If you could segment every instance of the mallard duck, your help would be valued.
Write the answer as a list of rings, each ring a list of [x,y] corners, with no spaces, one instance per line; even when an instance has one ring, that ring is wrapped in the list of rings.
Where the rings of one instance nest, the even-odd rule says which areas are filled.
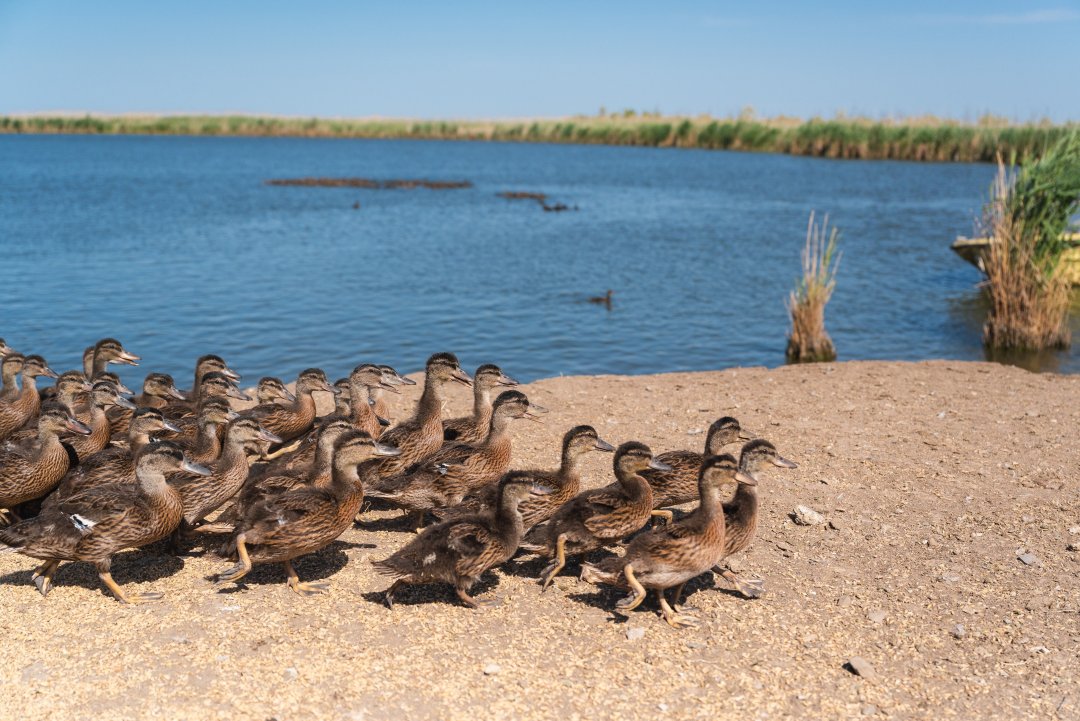
[[[13,400],[19,396],[20,390],[17,381],[18,377],[22,370],[25,358],[22,354],[9,351],[0,361],[0,378],[2,378],[2,386],[0,386],[0,402]]]
[[[398,450],[379,443],[361,431],[349,430],[339,436],[334,446],[332,476],[328,482],[322,480],[264,497],[246,509],[236,527],[235,544],[239,562],[216,578],[219,583],[237,582],[250,571],[253,563],[283,563],[286,572],[288,586],[298,594],[308,596],[326,592],[329,584],[300,582],[291,561],[300,556],[319,551],[333,541],[350,526],[363,501],[364,493],[358,465],[375,456],[393,456]]]
[[[220,373],[229,381],[235,384],[241,380],[240,374],[231,369],[219,355],[207,354],[199,358],[196,363],[192,388],[188,395],[188,399],[193,405],[197,405],[202,396],[202,383],[207,374],[214,373]]]
[[[545,591],[565,565],[567,553],[580,554],[616,543],[638,530],[646,523],[652,510],[652,489],[640,473],[649,468],[663,471],[670,470],[669,466],[654,459],[648,446],[633,441],[622,444],[615,452],[613,464],[618,486],[584,491],[562,506],[547,525],[547,540],[541,552],[555,560],[544,570],[541,581]]]
[[[86,403],[79,403],[80,398],[88,394],[92,386],[81,371],[68,371],[59,375],[52,389],[43,389],[41,396],[42,403],[49,402],[56,402],[62,405],[78,418],[80,408],[85,407]],[[12,443],[21,444],[37,438],[37,418],[31,418],[18,430],[9,435],[7,440]],[[45,390],[54,391],[47,396]]]
[[[0,338],[0,358],[6,357],[8,354],[14,353],[14,349],[9,346],[3,338]]]
[[[104,372],[108,364],[118,364],[136,366],[142,358],[125,350],[118,340],[111,338],[106,338],[98,341],[94,346],[85,349],[83,356],[83,370],[87,378],[91,380],[96,380],[98,374]]]
[[[39,414],[41,401],[36,384],[37,377],[58,378],[57,374],[49,368],[44,358],[38,355],[26,356],[20,373],[21,387],[19,395],[10,401],[0,401],[0,441],[6,440],[12,433]]]
[[[336,380],[332,385],[341,392],[334,396],[334,410],[332,416],[348,417],[351,411],[350,381],[348,377]]]
[[[551,489],[549,494],[528,497],[519,505],[525,532],[546,521],[564,504],[579,493],[581,485],[580,465],[584,456],[591,451],[613,452],[615,448],[600,438],[592,426],[582,425],[570,429],[563,437],[560,468],[553,470],[529,470],[516,472],[528,476],[534,484]],[[439,520],[450,520],[477,513],[491,511],[496,505],[499,485],[497,481],[484,486],[457,506],[432,511]]]
[[[281,380],[275,377],[264,377],[259,380],[256,389],[256,401],[258,405],[263,405],[272,404],[282,400],[285,403],[295,403],[296,397],[285,385]]]
[[[379,386],[370,389],[371,396],[370,400],[375,411],[379,417],[381,425],[390,426],[391,410],[384,397],[383,391],[387,386]],[[416,381],[402,375],[389,365],[379,365],[380,369],[383,373],[384,380],[391,386],[405,385],[410,386],[416,385]],[[393,389],[394,394],[400,394],[399,390]]]
[[[90,435],[90,429],[72,416],[68,410],[58,403],[51,402],[44,405],[38,421],[38,438],[33,442],[21,445],[5,444],[0,448],[0,509],[8,509],[8,515],[14,515],[11,509],[22,503],[43,497],[57,485],[71,466],[71,457],[58,437],[60,433],[70,432],[82,435]]]
[[[740,483],[733,498],[724,507],[726,529],[725,558],[748,548],[755,534],[759,516],[758,484]],[[740,473],[747,475],[757,481],[759,470],[767,465],[790,469],[797,468],[797,464],[779,455],[774,445],[764,439],[755,439],[744,445],[741,451],[739,465]],[[764,582],[759,579],[743,579],[728,568],[718,564],[712,569],[735,586],[738,591],[748,598],[758,598],[764,591]]]
[[[461,368],[456,357],[450,353],[436,353],[428,359],[425,372],[425,386],[412,418],[393,427],[380,437],[384,442],[401,450],[401,455],[395,458],[383,459],[379,469],[379,477],[388,478],[404,472],[414,464],[429,456],[443,445],[442,407],[444,386],[453,381],[467,386],[471,385],[472,379]]]
[[[592,296],[588,298],[588,302],[594,304],[603,305],[610,309],[613,302],[614,290],[608,289],[604,295],[598,296]]]
[[[244,401],[253,400],[239,389],[235,383],[225,373],[214,371],[206,374],[198,386],[198,401],[192,401],[190,393],[188,400],[172,400],[163,410],[164,415],[176,421],[187,434],[195,433],[197,428],[196,418],[199,410],[206,401],[211,398],[233,398]]]
[[[405,474],[382,482],[380,490],[369,493],[373,497],[384,499],[413,512],[416,522],[422,522],[424,512],[436,508],[443,508],[460,503],[468,493],[499,477],[508,470],[512,451],[509,427],[513,420],[523,418],[538,420],[537,413],[544,413],[545,409],[530,403],[524,393],[513,390],[501,393],[495,401],[487,435],[483,442],[475,445],[459,442],[451,442],[426,458]]]
[[[732,417],[723,417],[714,422],[709,428],[706,435],[704,454],[686,450],[673,451],[660,454],[655,459],[671,467],[672,471],[645,470],[642,475],[652,487],[655,508],[686,503],[698,500],[699,477],[701,465],[706,457],[722,454],[724,447],[741,439],[748,440],[752,437],[742,429],[738,421]],[[671,511],[659,511],[653,515],[663,515],[670,521],[672,517]]]
[[[196,421],[196,432],[192,436],[190,424],[178,421],[176,427],[180,428],[179,434],[171,439],[179,445],[192,460],[203,465],[210,463],[220,457],[226,424],[238,417],[238,413],[230,408],[227,398],[208,396],[203,399]]]
[[[71,445],[79,459],[84,459],[104,449],[109,443],[111,436],[110,424],[105,411],[113,406],[134,410],[135,406],[131,401],[121,396],[114,383],[103,381],[95,382],[90,393],[90,409],[84,414],[77,414],[77,418],[92,429],[90,434],[73,439]]]
[[[148,407],[158,409],[164,409],[170,400],[183,400],[187,399],[175,386],[172,376],[162,373],[149,373],[144,380],[141,394],[131,399],[136,407]],[[120,437],[126,435],[128,431],[128,425],[132,418],[132,411],[120,406],[114,406],[107,411],[112,437]],[[126,389],[120,388],[120,392],[124,393]]]
[[[677,613],[682,590],[687,582],[711,569],[725,554],[725,519],[721,494],[723,486],[733,483],[755,485],[755,478],[739,470],[736,459],[730,454],[707,456],[699,470],[699,505],[693,512],[677,522],[636,536],[628,545],[622,557],[613,556],[596,565],[583,564],[581,577],[584,581],[630,588],[634,594],[616,604],[619,611],[628,612],[637,607],[645,598],[648,589],[656,589],[664,619],[674,627],[697,625],[695,618]],[[675,588],[672,607],[665,596],[665,590]]]
[[[395,393],[401,393],[397,389],[397,373],[391,368],[368,364],[360,364],[353,369],[348,378],[348,386],[349,408],[346,414],[356,429],[366,432],[374,438],[379,438],[383,431],[382,422],[374,407],[373,394],[376,389],[385,389]]]
[[[167,441],[148,445],[139,455],[136,467],[137,483],[105,484],[75,495],[44,511],[39,516],[0,530],[0,542],[17,552],[44,561],[34,572],[32,578],[43,597],[50,592],[53,576],[62,561],[83,561],[93,563],[103,584],[123,603],[134,603],[161,599],[163,594],[154,592],[126,593],[111,578],[111,556],[124,549],[145,546],[168,536],[180,522],[182,511],[180,495],[166,482],[165,475],[179,470],[205,476],[210,470],[188,461],[176,446]]]
[[[310,431],[316,416],[316,405],[312,396],[313,392],[324,391],[335,395],[339,392],[327,380],[324,372],[316,368],[310,368],[300,372],[295,385],[295,399],[289,406],[276,403],[261,404],[245,412],[246,416],[257,419],[262,426],[272,434],[279,437],[279,442],[291,440]]]
[[[470,608],[492,605],[490,601],[475,600],[468,592],[484,572],[509,560],[517,550],[523,533],[523,520],[518,506],[528,498],[549,493],[548,488],[534,484],[527,473],[510,472],[500,482],[497,502],[494,513],[480,513],[455,520],[446,521],[430,526],[404,547],[389,557],[373,564],[379,574],[392,578],[394,582],[385,593],[384,601],[392,609],[394,595],[404,584],[446,583],[453,585],[459,599]]]
[[[312,475],[329,477],[334,443],[339,435],[345,431],[355,429],[349,418],[329,417],[318,422],[311,436],[294,452],[283,455],[267,463],[261,463],[251,469],[245,491],[250,484],[261,483],[263,478],[274,476],[288,476],[306,478]]]
[[[208,476],[179,474],[170,479],[170,484],[180,493],[184,509],[183,518],[173,543],[175,548],[205,516],[220,508],[240,491],[247,477],[249,469],[248,450],[260,441],[279,443],[281,439],[261,426],[256,419],[240,416],[227,425],[224,445],[220,457],[210,465],[211,472]]]
[[[468,443],[478,443],[483,441],[488,432],[492,415],[492,394],[496,388],[517,386],[518,382],[504,373],[499,367],[491,364],[485,364],[478,367],[473,377],[474,406],[473,415],[443,421],[444,440]]]
[[[44,505],[53,505],[60,500],[93,487],[113,483],[131,483],[135,481],[135,459],[143,448],[151,442],[152,436],[164,432],[175,431],[176,427],[164,418],[158,408],[143,407],[135,409],[127,434],[127,444],[122,446],[112,445],[82,460],[77,467],[70,469]]]

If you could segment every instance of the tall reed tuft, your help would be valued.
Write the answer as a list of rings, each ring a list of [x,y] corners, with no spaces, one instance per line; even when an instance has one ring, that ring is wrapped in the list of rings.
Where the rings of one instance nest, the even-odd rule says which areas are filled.
[[[815,223],[815,214],[811,212],[808,223],[805,246],[802,252],[802,275],[795,289],[791,291],[786,304],[791,318],[792,327],[788,339],[786,358],[789,363],[816,362],[836,360],[835,348],[825,328],[825,308],[835,288],[835,279],[840,257],[836,250],[839,232],[835,227],[830,228],[827,214],[820,224]]]
[[[1074,132],[1060,140],[1039,159],[1019,169],[1007,168],[999,154],[997,174],[991,188],[990,199],[984,209],[982,223],[991,243],[983,265],[986,276],[985,289],[991,305],[983,334],[986,345],[992,349],[1033,350],[1068,347],[1071,341],[1068,320],[1070,297],[1070,281],[1056,270],[1065,244],[1063,236],[1069,227],[1071,217],[1080,209],[1080,133]]]

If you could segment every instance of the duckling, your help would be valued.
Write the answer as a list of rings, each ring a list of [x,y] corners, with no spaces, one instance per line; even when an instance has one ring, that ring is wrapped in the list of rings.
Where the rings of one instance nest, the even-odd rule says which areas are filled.
[[[520,418],[538,421],[537,413],[547,412],[543,408],[530,403],[527,397],[519,391],[509,390],[499,395],[494,404],[488,432],[484,441],[477,445],[455,442],[445,445],[405,474],[385,481],[380,490],[371,492],[372,497],[386,499],[412,512],[415,520],[422,522],[424,511],[456,505],[470,492],[499,477],[508,470],[512,451],[508,429],[513,420]]]
[[[683,450],[667,452],[656,456],[657,460],[671,467],[671,471],[665,472],[646,470],[642,474],[652,487],[654,499],[654,508],[691,502],[698,499],[700,467],[705,458],[721,454],[724,446],[734,443],[741,439],[748,440],[752,437],[742,429],[738,421],[732,417],[721,417],[710,426],[706,435],[704,454]],[[673,519],[671,511],[656,511],[653,515],[666,517],[669,522]]]
[[[313,473],[329,476],[331,469],[331,458],[334,440],[343,432],[355,428],[348,417],[331,417],[320,419],[312,433],[312,437],[308,439],[294,452],[279,457],[267,463],[261,463],[253,467],[248,479],[249,483],[260,482],[260,479],[272,476],[297,476],[306,478]]]
[[[393,456],[398,450],[378,443],[367,434],[350,429],[338,437],[333,450],[333,472],[329,482],[321,481],[265,497],[246,510],[236,528],[235,544],[239,563],[217,576],[217,583],[236,582],[250,571],[254,562],[283,563],[286,572],[288,585],[297,594],[309,596],[328,591],[327,583],[305,583],[300,581],[292,565],[292,560],[300,556],[316,552],[330,544],[350,526],[363,501],[364,491],[358,465],[376,456]]]
[[[199,358],[196,363],[192,388],[188,395],[193,406],[197,404],[202,396],[202,382],[205,376],[210,373],[221,373],[225,378],[233,383],[238,383],[241,379],[241,375],[231,369],[219,355],[207,354]]]
[[[588,298],[588,302],[593,304],[604,305],[609,311],[612,305],[614,292],[609,288],[603,296],[592,296]]]
[[[256,400],[258,405],[272,404],[279,401],[283,401],[288,404],[296,402],[296,396],[286,388],[285,384],[280,379],[273,377],[264,377],[259,380],[256,389]]]
[[[424,389],[412,418],[399,424],[380,436],[380,440],[401,450],[401,455],[395,458],[384,459],[379,469],[379,477],[389,478],[402,473],[418,462],[437,451],[443,444],[442,408],[444,387],[451,382],[457,382],[470,387],[472,380],[461,368],[456,357],[450,353],[436,353],[429,358],[426,365]]]
[[[58,378],[57,374],[49,368],[44,358],[38,355],[26,356],[20,375],[21,387],[19,395],[10,401],[0,401],[0,441],[6,440],[12,433],[38,414],[41,406],[41,401],[35,381],[39,377]]]
[[[615,448],[599,437],[594,428],[587,425],[573,427],[565,434],[562,442],[561,465],[557,470],[539,470],[517,471],[528,476],[534,484],[551,489],[549,494],[526,498],[519,507],[523,520],[524,532],[528,533],[534,527],[548,520],[561,506],[579,493],[581,486],[580,464],[585,455],[591,451],[614,452]],[[496,507],[499,483],[493,482],[482,487],[457,506],[432,511],[439,520],[450,520],[481,512],[488,512]]]
[[[488,431],[492,414],[492,394],[495,388],[518,386],[518,382],[501,371],[500,367],[486,363],[478,368],[473,377],[474,401],[474,410],[471,416],[450,419],[443,422],[444,440],[474,444],[483,441]]]
[[[546,544],[541,551],[548,557],[554,557],[554,562],[543,571],[541,582],[545,591],[565,565],[567,553],[582,554],[617,542],[641,528],[651,515],[653,499],[651,487],[640,473],[647,469],[666,471],[671,467],[653,458],[651,450],[646,445],[632,441],[622,444],[615,452],[613,466],[619,485],[582,492],[558,510],[548,524]]]
[[[471,609],[489,605],[493,602],[474,599],[468,592],[484,572],[509,560],[517,550],[523,533],[523,523],[519,505],[529,499],[549,493],[549,489],[533,483],[528,473],[511,471],[500,481],[497,502],[493,513],[481,513],[443,522],[430,526],[405,546],[389,557],[373,564],[377,572],[395,580],[383,597],[387,606],[392,609],[394,593],[407,584],[449,583],[454,586],[458,598]]]
[[[225,373],[217,371],[211,371],[204,376],[198,386],[198,401],[191,400],[193,394],[189,394],[188,400],[171,400],[163,411],[166,416],[174,420],[188,433],[194,433],[197,425],[194,419],[202,405],[208,398],[234,398],[244,401],[251,401],[250,397],[243,393]]]
[[[0,358],[6,357],[8,354],[14,353],[14,349],[9,346],[3,338],[0,338]]]
[[[106,338],[98,341],[94,346],[85,349],[83,356],[83,369],[87,379],[96,380],[98,374],[104,372],[108,364],[118,364],[136,366],[142,358],[125,350],[118,340],[111,338]]]
[[[340,392],[334,396],[334,410],[332,416],[348,417],[351,411],[350,381],[348,377],[336,380],[333,385]]]
[[[739,483],[734,497],[724,505],[726,536],[724,558],[747,549],[754,538],[759,516],[758,483]],[[744,445],[741,451],[739,465],[740,474],[748,475],[757,482],[760,469],[768,464],[777,467],[791,469],[798,468],[797,464],[779,455],[774,445],[763,439],[755,439]],[[740,593],[749,598],[759,598],[764,593],[764,582],[759,579],[743,579],[728,568],[717,564],[712,570],[735,586]]]
[[[164,432],[175,431],[176,427],[164,418],[158,408],[142,407],[135,410],[127,434],[127,444],[123,446],[113,445],[83,460],[66,474],[55,491],[46,501],[45,506],[53,505],[57,502],[93,487],[114,483],[130,483],[135,481],[135,458],[151,441],[153,435]]]
[[[170,400],[185,400],[186,398],[176,387],[171,375],[156,372],[147,374],[144,380],[141,394],[131,400],[136,407],[148,407],[158,409],[164,409]],[[132,418],[132,411],[119,405],[111,408],[107,411],[112,436],[117,437],[126,435],[128,431],[128,425]],[[124,393],[125,389],[121,388],[119,392]]]
[[[38,437],[36,442],[20,445],[8,444],[0,449],[0,509],[8,509],[7,514],[0,510],[0,516],[15,515],[9,510],[22,503],[43,497],[57,485],[71,466],[71,458],[57,435],[67,431],[82,435],[89,435],[92,430],[72,416],[68,410],[58,403],[51,402],[44,405],[38,422]]]
[[[46,398],[44,391],[41,393],[42,403],[53,401],[62,405],[78,418],[78,410],[83,404],[78,403],[80,397],[85,395],[91,390],[92,386],[81,371],[68,371],[59,375],[52,389],[44,389],[53,391],[50,398]],[[9,435],[8,442],[22,444],[37,438],[37,418],[31,418],[18,430]]]
[[[353,369],[348,378],[349,409],[346,415],[357,429],[366,432],[374,438],[379,438],[383,432],[382,420],[376,411],[372,402],[375,389],[384,389],[396,393],[401,393],[396,389],[398,374],[392,368],[368,364],[360,364]]]
[[[0,401],[11,401],[18,397],[20,392],[17,379],[22,370],[25,358],[22,354],[10,351],[0,361],[0,378],[2,378],[2,386],[0,386]]]
[[[336,395],[339,391],[329,384],[323,371],[316,368],[310,368],[301,372],[297,378],[294,402],[288,406],[275,403],[270,403],[257,406],[244,414],[249,417],[257,419],[262,426],[272,434],[279,437],[279,442],[291,440],[311,430],[316,416],[316,406],[312,394],[319,391],[325,391]]]
[[[131,401],[120,395],[115,385],[110,382],[95,382],[90,393],[90,410],[84,414],[76,414],[79,420],[91,428],[91,434],[71,440],[71,445],[78,459],[84,459],[104,449],[110,441],[110,425],[105,411],[113,406],[134,410],[135,406]]]
[[[180,524],[183,508],[180,496],[166,481],[165,474],[180,470],[199,475],[209,475],[208,469],[190,462],[176,446],[168,442],[159,442],[142,449],[136,464],[137,483],[108,484],[90,489],[67,499],[34,518],[0,530],[0,543],[19,553],[44,561],[31,576],[41,595],[46,596],[51,589],[53,576],[62,561],[83,561],[93,563],[101,580],[121,603],[132,603],[159,600],[164,595],[156,592],[126,593],[111,578],[111,557],[123,549],[142,547],[166,537]]]
[[[178,423],[175,427],[180,429],[180,433],[173,439],[192,460],[203,465],[211,463],[220,456],[226,424],[238,417],[238,413],[230,408],[228,401],[222,397],[209,396],[204,398],[197,419],[197,432],[193,438],[190,433],[190,427]]]
[[[222,506],[240,491],[247,477],[249,469],[248,448],[258,441],[280,442],[281,438],[263,428],[257,420],[241,416],[229,423],[221,456],[209,466],[211,471],[208,476],[185,474],[179,474],[170,479],[170,484],[179,492],[183,502],[183,520],[172,541],[175,548],[203,518]]]
[[[682,590],[688,581],[710,570],[725,554],[725,518],[721,493],[724,485],[732,483],[755,485],[757,480],[740,470],[734,455],[724,454],[706,457],[699,470],[699,505],[692,513],[677,522],[638,535],[629,543],[623,556],[611,556],[598,565],[583,564],[581,578],[590,583],[602,583],[631,589],[633,594],[616,605],[624,613],[634,609],[645,599],[648,589],[656,589],[663,618],[673,627],[693,626],[698,622],[691,616],[680,614],[670,606],[664,592],[674,587],[673,605],[678,608]]]

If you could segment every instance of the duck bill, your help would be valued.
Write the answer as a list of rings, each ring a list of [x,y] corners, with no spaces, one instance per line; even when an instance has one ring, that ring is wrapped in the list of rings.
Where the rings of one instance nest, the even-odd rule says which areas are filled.
[[[116,384],[117,390],[119,394],[128,395],[134,395],[133,391],[128,387],[122,383],[118,382]]]
[[[72,432],[81,435],[90,435],[92,431],[90,427],[74,418],[68,418],[66,422],[66,428]]]
[[[798,465],[794,462],[778,455],[771,459],[772,464],[778,467],[792,469],[798,468]]]
[[[274,443],[279,443],[283,442],[283,439],[275,434],[265,429],[260,427],[259,433],[259,437],[263,440],[268,441]]]
[[[163,430],[175,433],[179,433],[182,432],[181,428],[169,421],[163,421],[162,426],[163,426]]]
[[[138,366],[141,357],[126,351],[121,351],[119,356],[111,361],[113,363],[125,365]]]
[[[167,395],[172,398],[178,400],[187,400],[187,395],[173,386],[166,390]]]
[[[232,387],[224,394],[228,397],[234,398],[240,400],[247,401],[251,401],[252,398],[239,389],[234,387]]]
[[[186,459],[181,465],[182,470],[202,476],[208,476],[212,474],[211,470],[205,466]]]
[[[654,470],[663,471],[671,471],[673,470],[671,466],[658,460],[654,458],[649,461],[648,467]]]
[[[296,401],[296,397],[294,393],[285,388],[281,388],[280,397],[286,401],[291,403]],[[337,391],[335,395],[340,393],[340,389],[336,389]]]
[[[374,452],[376,456],[398,456],[402,453],[400,449],[386,444],[375,443],[375,451]]]
[[[531,495],[543,496],[551,494],[554,490],[549,487],[534,483],[535,484],[531,484],[529,491]]]
[[[527,410],[524,416],[525,418],[534,422],[542,423],[543,419],[539,415],[548,413],[548,409],[530,402]]]
[[[224,375],[230,380],[234,382],[238,382],[243,378],[240,374],[228,367],[224,367],[220,372]]]
[[[394,383],[385,379],[381,379],[377,387],[384,390],[387,390],[395,394],[401,395],[401,391],[398,389]]]
[[[736,482],[748,486],[758,486],[758,480],[751,474],[749,472],[740,470],[736,472],[735,477]]]
[[[497,385],[511,387],[520,385],[517,380],[509,376],[504,373],[501,373],[497,381]]]
[[[740,428],[737,436],[739,440],[746,441],[754,440],[758,436],[748,430]]]
[[[114,400],[115,405],[121,408],[129,410],[134,410],[136,407],[132,401],[128,399],[118,395]]]
[[[451,377],[451,379],[468,387],[472,387],[472,379],[466,372],[459,368],[455,369]]]
[[[599,438],[597,438],[594,444],[594,449],[599,451],[608,452],[615,452],[615,447],[609,443]]]
[[[388,419],[381,417],[376,414],[376,419],[380,426],[385,427],[390,427],[391,423]]]
[[[324,382],[323,386],[320,390],[330,393],[335,396],[340,395],[342,391],[328,382]]]
[[[42,371],[41,375],[45,377],[55,379],[59,377],[57,373],[50,368],[46,366]]]
[[[412,386],[417,384],[415,380],[406,377],[394,371],[395,379],[398,385],[403,385]]]
[[[231,421],[239,417],[239,413],[237,411],[230,409],[225,417],[227,421]]]

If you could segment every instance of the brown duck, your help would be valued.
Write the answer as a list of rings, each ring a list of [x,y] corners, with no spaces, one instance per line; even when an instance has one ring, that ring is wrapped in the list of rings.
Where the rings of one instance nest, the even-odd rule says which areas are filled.
[[[581,488],[581,462],[585,455],[592,451],[613,452],[615,448],[600,438],[592,426],[583,425],[572,428],[565,434],[562,442],[561,463],[557,470],[524,470],[515,472],[528,477],[534,484],[550,489],[550,494],[530,496],[519,504],[525,532],[546,521],[563,505],[579,493]],[[439,520],[451,520],[478,513],[492,511],[497,505],[499,482],[486,484],[460,504],[451,508],[437,509],[433,512]]]
[[[695,618],[677,613],[682,590],[687,582],[711,569],[725,555],[725,520],[721,493],[724,486],[735,482],[752,485],[757,482],[751,477],[739,471],[736,459],[729,454],[706,457],[699,470],[699,505],[693,512],[677,522],[636,536],[628,545],[622,557],[613,556],[596,565],[583,564],[581,578],[589,582],[630,588],[634,594],[616,604],[619,610],[627,612],[637,607],[645,599],[648,589],[656,589],[663,618],[674,627],[697,625]],[[675,588],[671,606],[664,594],[669,588]]]
[[[187,395],[192,408],[196,407],[202,396],[202,380],[208,373],[220,373],[229,381],[235,384],[241,380],[240,374],[231,369],[219,355],[207,354],[198,359],[195,366],[194,377],[191,391]]]
[[[436,353],[429,358],[426,365],[424,389],[412,418],[392,428],[380,437],[382,441],[399,449],[402,453],[398,457],[382,460],[378,473],[381,478],[388,478],[401,474],[439,449],[443,443],[442,409],[444,388],[448,383],[455,382],[469,386],[473,381],[461,368],[456,357],[450,353]]]
[[[488,601],[478,601],[469,594],[470,589],[485,571],[509,560],[517,550],[523,533],[523,522],[518,506],[527,498],[548,493],[549,489],[533,484],[527,473],[510,472],[500,482],[497,503],[493,513],[480,513],[455,520],[449,520],[430,526],[404,547],[389,557],[373,564],[378,573],[394,580],[384,597],[386,605],[392,609],[394,595],[403,585],[414,584],[447,583],[453,586],[459,599],[471,609],[492,604]]]
[[[452,442],[442,447],[405,474],[383,482],[380,490],[371,492],[370,496],[387,500],[414,513],[414,520],[422,522],[424,511],[456,505],[471,492],[498,478],[509,469],[512,451],[509,428],[514,419],[525,418],[538,421],[537,413],[544,413],[545,409],[530,403],[527,397],[519,391],[511,390],[502,393],[495,401],[486,439],[475,445],[459,442]]]
[[[545,590],[565,565],[567,553],[580,554],[616,543],[640,529],[647,521],[652,510],[652,489],[640,473],[646,469],[665,470],[671,468],[654,459],[649,447],[637,442],[626,442],[616,450],[613,464],[618,486],[602,488],[582,492],[558,510],[547,525],[547,540],[541,552],[555,561],[543,571],[541,582]]]
[[[473,444],[482,442],[488,433],[493,409],[493,394],[497,388],[518,386],[518,382],[501,371],[500,367],[490,364],[480,365],[473,376],[474,408],[472,415],[443,421],[444,440]]]
[[[116,364],[137,366],[140,357],[125,350],[119,341],[113,338],[105,338],[85,350],[83,356],[83,371],[88,379],[95,380],[99,374],[105,372],[108,364]]]
[[[71,466],[71,457],[58,436],[66,431],[88,436],[90,429],[73,417],[66,408],[57,403],[49,402],[43,406],[38,423],[38,439],[21,445],[9,444],[0,447],[0,517],[5,515],[14,516],[12,509],[19,504],[43,497],[53,490]]]
[[[199,464],[206,465],[216,460],[221,454],[224,430],[228,422],[238,417],[238,413],[232,410],[226,398],[220,397],[205,397],[201,404],[196,421],[197,431],[193,437],[190,432],[190,427],[185,427],[178,422],[181,431],[173,440],[184,450],[187,457]]]
[[[85,375],[79,371],[68,371],[58,376],[52,390],[51,398],[46,399],[44,391],[41,395],[43,403],[50,401],[59,403],[79,418],[77,409],[87,404],[79,402],[92,390],[92,385],[86,379]],[[20,444],[37,439],[37,418],[31,418],[18,430],[9,435],[7,441]]]
[[[163,594],[153,592],[125,593],[111,577],[111,557],[121,550],[145,546],[168,536],[180,522],[183,504],[177,492],[166,483],[165,474],[180,470],[197,474],[210,473],[206,468],[190,463],[176,446],[166,441],[147,446],[140,454],[136,467],[137,483],[108,484],[87,490],[43,511],[39,516],[0,530],[0,542],[17,552],[44,561],[31,576],[43,596],[51,590],[53,576],[62,561],[82,561],[94,564],[100,579],[121,603],[134,603],[161,599]]]
[[[280,401],[291,404],[296,401],[296,396],[291,392],[279,378],[273,377],[263,377],[258,382],[255,395],[257,404],[262,405],[270,404]]]
[[[71,446],[79,459],[85,459],[107,447],[111,437],[111,428],[106,412],[108,408],[115,406],[131,410],[135,408],[133,403],[120,395],[115,385],[110,382],[101,381],[94,384],[90,393],[90,407],[88,411],[76,417],[91,429],[91,434],[72,439]]]
[[[10,351],[0,359],[0,378],[3,382],[0,386],[0,402],[11,401],[19,396],[20,391],[17,380],[25,361],[25,357],[21,354]]]
[[[26,356],[20,375],[21,387],[20,394],[10,401],[0,401],[0,441],[4,441],[13,433],[27,422],[38,415],[41,407],[41,400],[36,384],[38,377],[58,378],[57,374],[49,368],[44,358],[38,355]]]
[[[185,396],[176,388],[172,376],[162,373],[150,373],[145,377],[141,394],[131,399],[136,407],[148,407],[158,409],[164,409],[170,400],[184,400]],[[115,406],[107,411],[112,437],[121,437],[127,434],[133,411],[119,406]]]
[[[256,419],[266,430],[283,441],[289,441],[310,431],[316,416],[316,406],[312,393],[322,391],[337,394],[337,389],[330,385],[323,371],[315,368],[309,368],[299,374],[295,387],[295,400],[290,404],[270,403],[256,406],[243,414]]]
[[[364,432],[349,430],[338,437],[333,453],[333,470],[331,478],[264,497],[247,509],[236,528],[235,542],[238,564],[216,577],[219,583],[239,581],[251,570],[253,563],[283,563],[286,572],[288,586],[298,594],[308,596],[326,592],[329,584],[300,582],[291,561],[300,556],[316,552],[330,544],[350,526],[363,501],[364,493],[358,465],[376,456],[389,456],[398,453],[396,449],[380,444]]]

